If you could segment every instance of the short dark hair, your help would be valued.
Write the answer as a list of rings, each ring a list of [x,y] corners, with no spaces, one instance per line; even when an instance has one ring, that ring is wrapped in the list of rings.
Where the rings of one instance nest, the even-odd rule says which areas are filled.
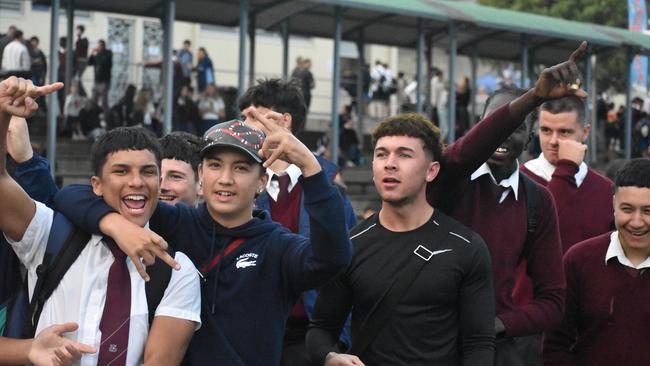
[[[258,84],[249,88],[244,95],[239,98],[238,103],[240,112],[252,105],[264,107],[268,108],[280,113],[287,113],[291,115],[292,120],[291,131],[294,135],[298,135],[303,129],[305,123],[306,113],[306,107],[304,97],[298,84],[295,80],[291,81],[286,81],[279,79],[261,79],[256,81]]]
[[[38,43],[40,43],[40,41],[38,37],[37,36],[33,36],[30,38],[30,42],[35,41]]]
[[[103,167],[107,160],[108,155],[119,151],[130,150],[149,150],[154,154],[157,165],[160,169],[162,155],[160,145],[152,132],[142,127],[119,127],[109,131],[96,140],[91,149],[91,158],[93,171],[96,176],[100,176]]]
[[[650,188],[650,158],[636,158],[628,161],[617,171],[615,178],[615,190],[622,187],[627,187]]]
[[[183,41],[183,44],[186,44],[191,45],[191,41],[188,39],[187,39]]]
[[[585,118],[585,107],[583,99],[574,95],[570,96],[564,97],[557,99],[547,101],[543,103],[540,107],[541,111],[546,111],[553,114],[557,114],[567,112],[575,112],[577,116],[577,122],[582,125],[588,124]]]
[[[173,159],[186,162],[191,166],[196,178],[198,178],[197,168],[200,161],[199,154],[204,142],[197,136],[190,133],[179,131],[175,131],[159,139],[162,152],[162,159]]]
[[[506,86],[498,89],[488,96],[485,103],[481,119],[486,117],[486,112],[488,107],[497,96],[506,94],[504,95],[512,96],[513,100],[525,94],[529,90],[512,86]],[[529,134],[532,132],[532,127],[534,124],[534,118],[536,114],[535,110],[526,116],[525,122],[520,125],[517,130],[525,128]]]
[[[411,113],[406,114],[402,114],[390,117],[381,122],[375,130],[372,137],[373,148],[380,138],[388,136],[407,136],[421,139],[423,141],[425,153],[429,153],[433,161],[440,161],[442,154],[442,147],[440,141],[440,130],[428,119],[421,114]]]
[[[13,39],[21,39],[23,37],[23,33],[22,31],[17,29],[17,31],[16,29],[13,35]]]
[[[78,25],[76,28],[76,29],[81,31],[82,33],[85,32],[85,26],[83,25]]]

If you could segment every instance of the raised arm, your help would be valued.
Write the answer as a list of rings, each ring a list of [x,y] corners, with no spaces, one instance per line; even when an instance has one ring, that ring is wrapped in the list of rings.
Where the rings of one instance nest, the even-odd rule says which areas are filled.
[[[4,212],[0,217],[0,229],[9,237],[17,241],[21,239],[33,217],[36,209],[34,202],[9,175],[6,169],[7,139],[9,125],[12,115],[23,117],[29,117],[39,108],[34,99],[39,96],[48,94],[61,88],[64,84],[58,83],[35,88],[30,80],[12,77],[0,82],[0,194],[3,198],[0,202],[0,212]]]
[[[294,164],[299,167],[302,173],[300,180],[304,195],[304,205],[310,219],[310,234],[308,243],[303,242],[290,246],[286,253],[283,268],[288,274],[291,285],[299,292],[321,285],[349,264],[351,257],[351,246],[345,221],[344,207],[338,189],[329,182],[318,161],[308,148],[287,130],[276,122],[282,120],[282,115],[274,111],[264,116],[253,108],[252,112],[257,121],[262,124],[266,137],[259,155],[267,158],[263,166],[268,167],[277,159]]]
[[[7,149],[9,154],[17,164],[13,174],[15,180],[26,192],[33,199],[44,203],[49,206],[58,189],[51,174],[49,162],[44,158],[33,153],[26,120],[21,117],[13,116],[9,126],[7,138]]]
[[[445,149],[444,171],[455,179],[465,179],[483,163],[488,160],[491,155],[502,142],[506,140],[519,125],[524,122],[527,115],[547,100],[556,99],[571,95],[584,97],[588,94],[583,90],[579,89],[579,74],[576,62],[583,54],[587,46],[587,42],[584,42],[572,53],[567,61],[543,70],[533,88],[507,105],[496,110],[481,121],[465,135]]]

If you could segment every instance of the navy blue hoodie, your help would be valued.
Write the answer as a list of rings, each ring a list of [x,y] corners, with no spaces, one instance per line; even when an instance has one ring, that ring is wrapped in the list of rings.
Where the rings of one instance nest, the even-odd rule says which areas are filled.
[[[237,228],[224,228],[209,215],[205,202],[196,209],[184,205],[170,206],[160,202],[150,222],[150,228],[161,235],[177,250],[187,254],[197,267],[201,267],[233,240],[241,238],[246,241],[207,274],[203,290],[202,328],[194,335],[185,359],[192,365],[277,365],[279,361],[285,324],[292,307],[301,292],[322,285],[348,265],[351,257],[349,240],[345,222],[343,204],[338,191],[327,179],[324,172],[306,178],[300,177],[305,196],[304,203],[310,218],[310,237],[306,238],[290,232],[272,220],[266,211],[255,211],[253,219]],[[55,198],[56,207],[85,229],[98,233],[98,220],[112,210],[86,186],[67,186]]]

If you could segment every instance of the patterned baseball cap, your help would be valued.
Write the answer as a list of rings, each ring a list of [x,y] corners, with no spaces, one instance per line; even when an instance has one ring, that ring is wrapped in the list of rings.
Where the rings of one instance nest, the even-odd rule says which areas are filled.
[[[215,147],[222,146],[229,146],[241,150],[253,158],[256,162],[261,163],[264,159],[257,153],[261,148],[265,138],[264,131],[245,125],[241,120],[231,120],[231,121],[220,123],[215,125],[205,132],[203,139],[205,144],[200,153],[201,160],[208,151]]]

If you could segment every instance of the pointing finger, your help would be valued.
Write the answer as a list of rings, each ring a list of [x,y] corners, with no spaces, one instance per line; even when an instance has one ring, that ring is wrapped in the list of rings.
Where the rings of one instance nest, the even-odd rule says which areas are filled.
[[[149,277],[143,264],[138,256],[134,255],[130,255],[129,257],[133,263],[141,277],[146,282],[148,282],[150,278]]]
[[[586,49],[588,44],[587,43],[586,41],[583,41],[577,49],[570,55],[568,60],[571,61],[575,62],[577,60],[582,56]]]
[[[64,86],[65,85],[61,82],[57,82],[55,83],[46,85],[34,88],[34,89],[31,96],[34,97],[42,96],[50,94],[63,88]]]

